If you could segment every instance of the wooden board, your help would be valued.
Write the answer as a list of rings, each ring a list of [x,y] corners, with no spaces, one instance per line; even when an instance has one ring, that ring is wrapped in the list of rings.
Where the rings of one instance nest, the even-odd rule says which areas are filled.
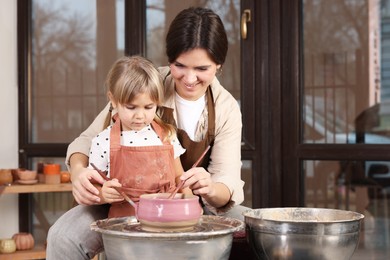
[[[45,259],[46,257],[46,253],[45,249],[43,245],[39,246],[36,246],[34,249],[30,250],[25,250],[17,251],[13,253],[5,254],[0,253],[0,260],[16,260],[35,259]]]
[[[15,184],[11,184],[10,186],[6,186],[4,185],[0,186],[0,195],[3,194],[10,194],[29,193],[50,192],[65,192],[72,191],[72,185],[71,183],[51,184],[46,184],[38,183],[36,184],[29,185]]]

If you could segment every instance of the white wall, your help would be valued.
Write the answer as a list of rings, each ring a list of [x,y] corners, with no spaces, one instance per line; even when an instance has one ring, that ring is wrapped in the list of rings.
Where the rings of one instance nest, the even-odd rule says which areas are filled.
[[[1,124],[0,131],[0,168],[18,168],[18,124],[17,69],[17,30],[16,13],[17,1],[13,0],[0,0],[0,91],[0,120]],[[18,196],[13,194],[4,194],[0,196],[0,238],[4,238],[11,237],[14,233],[18,232]]]

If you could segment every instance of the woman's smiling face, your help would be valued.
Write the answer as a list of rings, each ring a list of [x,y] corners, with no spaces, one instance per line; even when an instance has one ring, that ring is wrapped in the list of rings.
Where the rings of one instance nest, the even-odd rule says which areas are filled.
[[[175,82],[175,88],[177,93],[183,98],[191,101],[199,99],[206,92],[207,88],[211,83],[214,78],[217,71],[221,66],[212,61],[209,57],[207,53],[204,49],[197,48],[183,53],[171,64],[170,63],[171,74]]]

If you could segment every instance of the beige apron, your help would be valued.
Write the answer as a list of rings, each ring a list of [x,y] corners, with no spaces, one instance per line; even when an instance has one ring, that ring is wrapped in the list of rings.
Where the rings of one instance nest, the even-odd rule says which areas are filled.
[[[110,137],[110,174],[111,178],[117,178],[122,185],[122,189],[133,201],[138,202],[140,195],[147,193],[156,193],[171,192],[176,188],[175,179],[174,156],[173,146],[166,141],[162,145],[135,147],[122,146],[120,143],[121,129],[121,124],[119,119],[115,114],[114,119],[116,119],[111,130]],[[135,209],[126,201],[111,204],[108,218],[135,215]],[[164,136],[162,128],[153,120],[152,126],[158,135],[160,140],[164,140]]]

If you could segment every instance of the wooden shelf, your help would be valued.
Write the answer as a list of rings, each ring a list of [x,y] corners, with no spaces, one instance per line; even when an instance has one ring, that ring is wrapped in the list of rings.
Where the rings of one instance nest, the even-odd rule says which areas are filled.
[[[43,184],[41,183],[29,185],[25,185],[13,183],[9,186],[0,186],[0,195],[3,194],[12,194],[27,193],[31,193],[52,192],[67,192],[72,191],[72,185],[71,183],[51,184]]]
[[[41,259],[45,259],[46,257],[46,251],[44,245],[39,245],[41,246],[35,246],[34,249],[30,250],[17,251],[13,253],[7,253],[9,254],[1,253],[0,254],[0,260],[26,260],[26,259],[30,260]],[[97,255],[91,260],[97,260],[99,259],[99,255]]]
[[[72,183],[51,184],[47,184],[39,183],[30,185],[26,185],[14,183],[9,186],[5,185],[0,185],[0,195],[5,194],[10,194],[33,193],[56,192],[68,192],[72,191]],[[38,259],[46,259],[46,250],[44,245],[37,245],[31,250],[23,250],[17,251],[13,253],[5,254],[0,253],[0,260],[15,260]]]
[[[34,259],[45,259],[46,257],[46,251],[43,245],[42,245],[34,247],[32,250],[25,250],[17,251],[13,253],[3,254],[5,253],[0,253],[0,260],[15,260]]]
[[[72,183],[48,184],[40,183],[28,185],[14,183],[9,186],[4,185],[0,186],[0,195],[5,194],[35,193],[42,192],[67,192],[72,191]],[[7,254],[0,254],[0,260],[16,260],[39,259],[46,259],[46,251],[45,246],[41,245],[36,245],[33,249],[29,250],[19,250],[13,253]]]

